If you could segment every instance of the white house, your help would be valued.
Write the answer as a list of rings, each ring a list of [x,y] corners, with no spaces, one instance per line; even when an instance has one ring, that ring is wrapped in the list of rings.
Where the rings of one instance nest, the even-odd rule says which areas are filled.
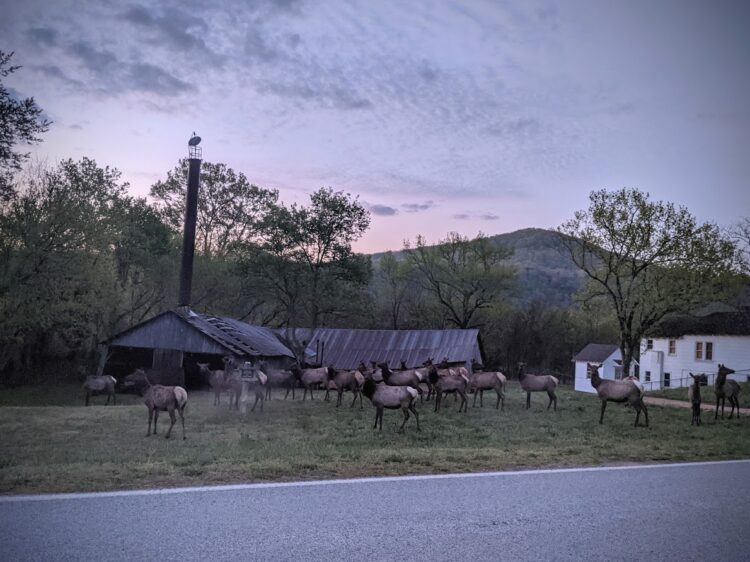
[[[611,379],[622,378],[622,356],[618,345],[590,343],[572,358],[575,363],[575,380],[574,387],[576,391],[595,393],[596,391],[591,384],[587,368],[588,363],[599,365],[599,375],[604,379]]]
[[[652,336],[641,341],[640,358],[640,380],[648,391],[662,388],[690,386],[691,381],[689,374],[707,374],[709,384],[713,384],[719,362],[738,372],[728,377],[741,382],[747,381],[750,370],[750,313],[724,310],[717,313],[709,309],[703,314],[699,313],[689,316],[672,317],[662,322]]]

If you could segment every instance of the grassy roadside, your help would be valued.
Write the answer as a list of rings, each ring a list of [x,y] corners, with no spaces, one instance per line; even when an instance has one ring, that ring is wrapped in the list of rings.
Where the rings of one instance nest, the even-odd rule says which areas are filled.
[[[394,433],[402,414],[387,411],[382,434],[371,429],[375,412],[365,399],[365,409],[335,408],[333,403],[280,400],[280,395],[266,406],[265,412],[245,415],[212,406],[213,397],[206,392],[191,393],[186,415],[188,440],[162,438],[169,417],[162,414],[159,437],[145,438],[147,411],[133,396],[122,398],[131,405],[81,407],[80,389],[71,386],[46,396],[47,406],[0,406],[0,442],[3,453],[0,462],[0,493],[84,491],[240,482],[514,469],[518,468],[740,458],[750,457],[750,439],[746,438],[750,420],[708,421],[700,428],[691,428],[689,412],[677,409],[650,407],[652,428],[633,428],[634,411],[619,405],[609,404],[603,427],[597,424],[599,405],[597,398],[561,389],[558,412],[544,411],[546,398],[536,395],[531,411],[522,410],[524,396],[516,385],[508,389],[505,412],[494,411],[490,395],[483,409],[469,407],[469,414],[458,414],[450,398],[448,411],[435,415],[429,402],[419,407],[422,432],[418,434],[412,418],[404,435]],[[25,404],[44,398],[28,389],[0,390],[0,404]]]

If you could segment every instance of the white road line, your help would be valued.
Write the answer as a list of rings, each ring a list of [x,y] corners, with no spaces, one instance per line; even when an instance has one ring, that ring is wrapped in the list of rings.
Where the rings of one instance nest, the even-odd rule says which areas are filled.
[[[448,479],[458,479],[528,475],[629,470],[663,469],[730,464],[743,464],[750,463],[750,459],[739,459],[735,460],[670,463],[639,465],[607,466],[541,469],[508,471],[393,476],[322,480],[238,484],[137,490],[127,490],[104,492],[12,495],[0,496],[0,504],[6,503],[78,499],[179,494],[190,493],[236,491],[260,489],[323,486],[429,480]]]

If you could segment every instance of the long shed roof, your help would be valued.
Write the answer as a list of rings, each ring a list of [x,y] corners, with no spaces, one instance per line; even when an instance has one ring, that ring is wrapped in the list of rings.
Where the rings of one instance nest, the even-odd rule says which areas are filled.
[[[125,347],[177,349],[194,353],[229,353],[239,356],[294,357],[293,353],[281,342],[272,329],[260,326],[255,326],[230,318],[199,314],[183,307],[165,312],[114,336],[106,342],[111,346]]]
[[[482,355],[479,339],[479,329],[458,330],[379,330],[318,328],[313,331],[306,329],[299,329],[295,331],[298,340],[307,342],[306,355],[312,358],[314,362],[329,364],[341,369],[354,369],[362,360],[368,365],[371,361],[386,362],[393,366],[398,366],[403,360],[409,368],[419,366],[429,358],[439,361],[447,357],[450,362],[465,362],[469,365],[473,359],[482,363]],[[279,330],[280,335],[289,337],[286,330]]]

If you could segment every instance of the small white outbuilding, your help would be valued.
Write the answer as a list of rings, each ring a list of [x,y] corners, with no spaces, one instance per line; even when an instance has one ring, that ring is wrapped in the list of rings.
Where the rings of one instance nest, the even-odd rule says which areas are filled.
[[[596,390],[592,387],[589,374],[587,368],[587,364],[591,363],[599,366],[599,375],[604,379],[612,379],[621,378],[622,366],[622,356],[618,345],[608,344],[590,343],[572,358],[575,365],[575,382],[574,387],[576,391],[591,393],[596,393]]]

